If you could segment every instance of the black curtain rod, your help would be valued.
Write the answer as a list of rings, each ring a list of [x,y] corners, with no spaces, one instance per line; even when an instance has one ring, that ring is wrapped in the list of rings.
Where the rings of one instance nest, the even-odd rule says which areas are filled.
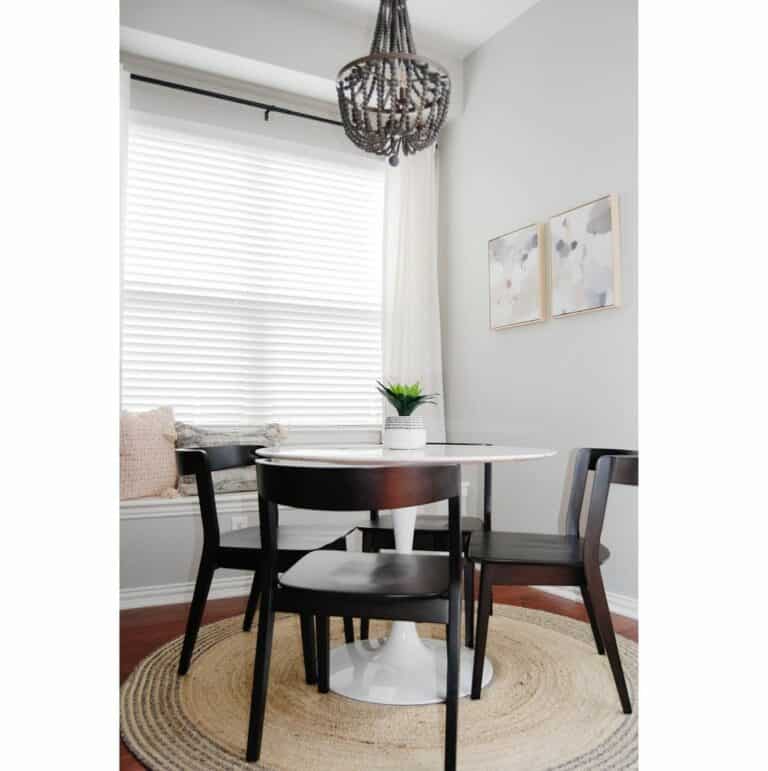
[[[340,121],[309,114],[280,107],[216,92],[175,83],[131,73],[131,79],[151,84],[227,101],[252,107],[263,110],[265,120],[269,120],[269,113],[274,112],[293,116],[333,125],[344,126]]]

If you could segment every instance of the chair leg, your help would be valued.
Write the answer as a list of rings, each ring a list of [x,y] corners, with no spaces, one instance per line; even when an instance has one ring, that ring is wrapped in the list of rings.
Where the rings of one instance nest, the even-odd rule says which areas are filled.
[[[595,614],[600,634],[609,662],[623,711],[626,715],[632,713],[632,707],[622,667],[616,639],[601,575],[598,568],[592,575],[588,575],[587,580],[588,590]]]
[[[343,620],[344,625],[345,643],[352,643],[355,641],[354,634],[353,617],[344,617]],[[343,550],[346,551],[348,550],[346,539],[345,538]]]
[[[259,616],[250,712],[246,756],[247,763],[259,760],[261,748],[266,705],[274,623],[274,578],[270,571],[262,593]]]
[[[464,564],[464,574],[463,578],[464,590],[465,635],[465,645],[469,648],[473,648],[474,644],[474,575],[475,571],[473,563],[465,559]]]
[[[248,633],[251,629],[255,614],[261,589],[262,578],[261,573],[258,569],[255,573],[246,607],[243,624],[243,631]]]
[[[489,618],[492,606],[492,582],[491,569],[487,564],[483,564],[481,569],[480,592],[477,613],[477,632],[475,638],[475,649],[473,665],[473,673],[471,695],[471,699],[480,699],[481,695],[482,684]]]
[[[365,553],[369,553],[373,551],[373,541],[372,534],[368,531],[362,531],[362,551]],[[370,627],[368,618],[362,617],[360,624],[360,640],[369,640],[369,631]]]
[[[313,685],[317,683],[317,665],[316,650],[315,629],[312,615],[308,613],[301,613],[300,618],[302,645],[305,670],[305,677],[307,685]]]
[[[215,569],[215,565],[212,560],[203,557],[200,564],[190,609],[179,663],[178,674],[184,676],[188,671],[197,636],[202,620],[208,594]]]
[[[326,616],[316,616],[317,639],[318,661],[318,689],[320,693],[327,693],[329,690],[329,668],[330,660],[329,637],[329,618]]]
[[[353,619],[350,617],[344,617],[343,621],[344,625],[345,643],[352,643],[355,641],[354,632]]]
[[[590,623],[597,650],[599,655],[604,655],[605,652],[595,614],[589,590],[586,584],[580,586],[584,604]]]
[[[446,771],[455,771],[457,762],[458,706],[459,667],[460,645],[460,594],[457,586],[452,597],[449,612],[449,623],[447,627],[447,667],[446,702],[445,757],[444,766]]]

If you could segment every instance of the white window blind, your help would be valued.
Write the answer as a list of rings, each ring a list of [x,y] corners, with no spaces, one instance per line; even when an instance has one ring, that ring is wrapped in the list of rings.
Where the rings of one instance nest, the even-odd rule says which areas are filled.
[[[374,382],[381,375],[382,249],[384,166],[353,156],[282,144],[135,113],[129,131],[123,273],[122,406],[133,411],[172,404],[178,419],[214,426],[250,426],[275,421],[299,427],[375,426],[381,423],[381,403]]]

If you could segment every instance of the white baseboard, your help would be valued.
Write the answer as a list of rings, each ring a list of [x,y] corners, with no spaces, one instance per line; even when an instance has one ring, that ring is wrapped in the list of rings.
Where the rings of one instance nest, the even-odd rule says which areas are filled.
[[[120,589],[120,609],[126,609],[191,602],[194,588],[194,582],[180,583]],[[230,597],[243,596],[249,593],[253,577],[252,573],[243,573],[242,576],[227,577],[213,580],[208,597],[210,599],[217,599]]]
[[[606,592],[607,599],[611,612],[617,614],[629,617],[634,619],[638,619],[638,599],[633,597],[616,593]],[[535,588],[545,592],[582,603],[581,591],[575,587],[537,586]]]

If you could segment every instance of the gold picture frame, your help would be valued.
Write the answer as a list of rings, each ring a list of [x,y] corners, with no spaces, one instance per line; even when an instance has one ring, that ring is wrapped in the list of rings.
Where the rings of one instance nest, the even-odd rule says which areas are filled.
[[[489,323],[490,329],[496,330],[538,323],[547,320],[547,280],[544,224],[533,223],[488,240],[488,267]]]
[[[548,238],[549,300],[552,319],[601,310],[615,309],[621,306],[621,275],[619,202],[618,195],[614,193],[593,200],[550,217]]]

